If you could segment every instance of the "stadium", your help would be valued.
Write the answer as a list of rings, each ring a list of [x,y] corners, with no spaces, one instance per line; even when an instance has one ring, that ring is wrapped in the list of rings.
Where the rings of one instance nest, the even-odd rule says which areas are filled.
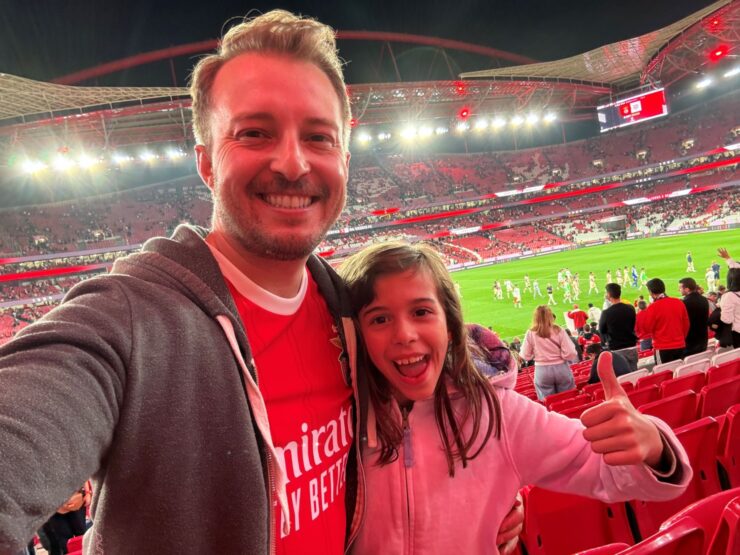
[[[557,321],[579,338],[573,310],[605,309],[605,285],[618,282],[625,304],[649,303],[648,279],[661,278],[669,297],[679,297],[679,280],[692,276],[707,297],[723,286],[727,269],[718,248],[740,258],[740,58],[740,2],[721,0],[651,32],[557,60],[542,61],[477,44],[402,33],[339,30],[337,41],[380,53],[374,62],[390,71],[375,82],[347,83],[352,115],[346,207],[314,252],[335,268],[367,246],[396,241],[431,245],[443,258],[458,291],[466,321],[492,329],[507,346],[518,351],[539,305],[551,305]],[[0,72],[0,316],[0,347],[55,308],[76,285],[109,272],[116,260],[139,251],[150,237],[171,236],[182,223],[209,228],[213,211],[212,195],[196,171],[190,95],[187,86],[94,86],[108,76],[166,61],[174,69],[217,47],[215,40],[169,47],[73,71],[49,83]],[[607,553],[738,553],[740,482],[740,351],[723,350],[712,334],[701,353],[660,364],[653,346],[637,350],[637,370],[619,378],[631,401],[640,411],[665,419],[683,443],[697,478],[679,498],[669,502],[606,503],[535,488],[525,488],[525,526],[517,552],[530,554]],[[602,387],[589,383],[593,361],[579,357],[571,366],[575,388],[539,400],[551,410],[576,418],[605,399]],[[410,44],[427,48],[435,54],[415,75],[449,73],[448,78],[403,80],[395,52]],[[516,378],[516,391],[538,401],[533,366],[524,366]],[[478,70],[455,72],[447,56],[456,51],[477,56]],[[667,538],[676,543],[673,551],[658,550]]]

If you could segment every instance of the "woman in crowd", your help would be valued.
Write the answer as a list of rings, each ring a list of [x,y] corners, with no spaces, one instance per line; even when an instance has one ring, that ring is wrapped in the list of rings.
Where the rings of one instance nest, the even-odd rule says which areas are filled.
[[[576,388],[569,361],[577,361],[578,357],[574,344],[564,330],[555,324],[555,316],[549,307],[545,305],[539,305],[534,312],[532,326],[526,333],[520,354],[524,360],[535,360],[535,387],[540,401],[549,395]]]

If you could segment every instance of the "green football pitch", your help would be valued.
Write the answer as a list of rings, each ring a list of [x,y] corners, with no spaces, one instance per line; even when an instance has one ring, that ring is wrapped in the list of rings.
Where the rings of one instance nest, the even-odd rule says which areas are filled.
[[[546,304],[546,286],[550,282],[555,289],[554,295],[558,305],[553,307],[560,324],[564,322],[564,313],[572,308],[572,303],[563,303],[563,291],[557,288],[557,272],[562,268],[569,268],[571,272],[579,274],[581,294],[577,304],[586,311],[589,301],[599,308],[603,305],[603,294],[607,270],[611,270],[613,278],[616,282],[616,268],[635,264],[638,270],[645,266],[648,278],[660,277],[666,284],[667,294],[678,297],[677,282],[683,277],[692,276],[700,286],[706,288],[705,272],[714,260],[722,265],[721,278],[725,284],[727,265],[716,255],[717,247],[726,247],[735,259],[740,259],[740,228],[735,230],[626,241],[568,251],[454,272],[451,277],[459,284],[466,321],[490,326],[504,339],[508,340],[515,336],[521,336],[530,325],[533,311],[540,304]],[[515,308],[504,290],[503,300],[493,300],[492,284],[498,279],[502,285],[507,278],[522,289],[522,308]],[[538,279],[544,298],[533,299],[532,292],[524,292],[523,277],[526,273],[533,280]],[[623,287],[622,298],[632,301],[641,294],[647,296],[646,288],[637,289],[630,286]],[[696,273],[686,274],[686,251],[692,251]],[[594,272],[599,293],[588,294],[589,284],[588,276],[590,271]]]

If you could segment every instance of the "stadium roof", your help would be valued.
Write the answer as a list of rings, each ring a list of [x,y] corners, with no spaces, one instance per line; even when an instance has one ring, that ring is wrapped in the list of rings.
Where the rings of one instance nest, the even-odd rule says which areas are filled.
[[[725,7],[731,8],[732,0],[720,0],[664,28],[640,36],[601,47],[588,52],[560,60],[464,73],[460,76],[465,79],[481,78],[486,79],[549,79],[568,80],[606,85],[621,89],[633,87],[644,84],[646,76],[645,70],[656,55],[684,33],[701,22],[708,16]],[[596,21],[594,25],[608,25],[609,21]],[[737,1],[735,7],[726,11],[738,11]]]
[[[361,84],[348,86],[354,115],[363,124],[391,124],[415,119],[454,118],[463,104],[474,113],[508,113],[524,110],[556,110],[561,120],[593,118],[595,105],[605,97],[639,84],[661,82],[665,87],[687,75],[701,71],[709,64],[707,52],[720,42],[735,50],[740,42],[740,1],[721,0],[671,25],[643,36],[602,47],[567,59],[544,63],[534,63],[463,74],[467,81],[433,81]],[[168,141],[184,142],[192,139],[189,91],[183,87],[88,87],[46,83],[0,73],[0,155],[22,148],[43,148],[47,145],[71,142],[105,148]]]

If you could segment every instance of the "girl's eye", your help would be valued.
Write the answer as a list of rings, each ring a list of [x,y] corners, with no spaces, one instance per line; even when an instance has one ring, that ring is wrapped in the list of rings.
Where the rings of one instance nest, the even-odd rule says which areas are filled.
[[[415,316],[417,316],[422,317],[432,313],[432,311],[426,308],[419,308],[414,311]]]
[[[373,325],[378,325],[386,323],[388,320],[386,316],[375,316],[370,320],[370,324]]]

